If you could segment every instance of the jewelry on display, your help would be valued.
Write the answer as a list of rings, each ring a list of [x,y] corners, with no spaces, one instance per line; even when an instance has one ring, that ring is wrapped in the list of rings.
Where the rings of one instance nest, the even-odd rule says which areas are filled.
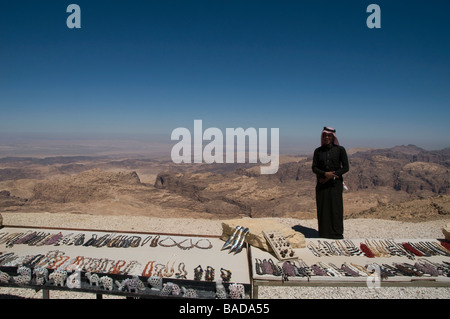
[[[82,245],[86,247],[92,245],[94,242],[95,244],[96,238],[97,240],[97,236],[96,234],[92,234],[92,237]]]
[[[296,276],[295,271],[295,269],[293,265],[290,261],[284,261],[282,267],[283,272],[283,276],[282,277],[284,281],[288,281],[288,277],[294,277]]]
[[[152,276],[153,266],[155,261],[149,261],[146,265],[142,273],[142,276],[146,277],[150,277]]]
[[[160,240],[158,244],[163,247],[174,247],[178,244],[177,243],[172,237],[168,236],[169,237],[164,238],[166,239]],[[163,243],[167,240],[171,240],[173,242],[170,244]]]
[[[229,295],[231,299],[243,299],[245,296],[245,290],[243,285],[241,284],[234,283],[229,285]]]
[[[119,260],[113,267],[113,270],[109,273],[113,274],[117,274],[121,271],[119,270],[127,263],[123,260]]]
[[[185,266],[184,262],[180,262],[178,266],[178,271],[175,275],[177,279],[186,279],[187,277],[187,271],[185,270]]]
[[[423,255],[422,253],[413,247],[410,243],[405,242],[401,244],[403,245],[403,247],[408,251],[412,253],[417,256],[422,257]]]
[[[211,266],[207,266],[205,273],[205,281],[214,281],[215,277],[215,269],[212,267]]]
[[[242,226],[236,226],[236,227],[232,235],[223,245],[221,250],[227,249],[227,248],[231,247],[231,246],[237,235],[243,228]]]
[[[166,267],[162,264],[159,263],[155,265],[155,274],[160,277],[163,277],[163,273],[162,272],[165,268]]]
[[[281,267],[275,264],[272,259],[269,259],[268,261],[272,269],[272,274],[275,276],[280,276],[282,275],[282,271]]]
[[[153,238],[150,244],[150,247],[157,247],[159,238],[160,238],[160,235],[156,235],[158,236],[155,236],[154,240]]]
[[[261,268],[262,266],[262,261],[259,259],[255,258],[255,270],[258,275],[263,275],[264,273]]]
[[[360,248],[362,252],[363,250],[363,254],[364,253],[366,257],[370,258],[374,258],[375,256],[374,254],[369,248],[366,244],[362,243],[360,243]]]
[[[269,261],[265,259],[262,262],[262,270],[264,274],[269,274],[273,275],[274,274],[274,270],[271,263],[269,263]]]
[[[54,235],[45,242],[44,245],[52,245],[56,243],[61,239],[63,238],[63,235],[60,231],[58,234]]]
[[[344,263],[344,264],[341,265],[341,269],[349,276],[355,277],[359,277],[360,276],[359,272],[355,271],[348,266],[348,265]]]
[[[164,272],[164,277],[171,277],[173,275],[174,271],[174,266],[173,268],[175,261],[173,261],[172,265],[169,271],[169,261],[167,261]]]
[[[220,269],[221,273],[221,278],[223,282],[230,282],[231,280],[232,273],[231,271],[227,269],[222,268]]]
[[[202,269],[201,265],[199,265],[195,268],[194,269],[194,280],[200,281],[202,277],[203,273],[203,267]]]
[[[143,246],[147,244],[150,240],[152,237],[151,235],[150,235],[146,237],[142,242],[141,246]]]
[[[133,271],[135,267],[136,267],[141,264],[137,261],[133,260],[134,261],[130,261],[127,266],[122,270],[124,271],[120,271],[119,274],[127,275]]]
[[[183,246],[181,245],[189,239],[187,239],[184,240],[176,244],[177,246],[178,247],[183,250],[188,250],[193,248],[194,246],[193,241],[192,243],[192,239],[190,239],[189,238],[190,244],[189,246]]]
[[[203,239],[199,239],[194,245],[196,247],[200,249],[208,249],[212,248],[213,245],[212,244],[210,240],[205,238],[201,238]],[[205,241],[209,244],[205,247],[201,246],[198,244],[203,241]]]
[[[238,236],[233,243],[232,247],[230,249],[229,253],[234,252],[234,254],[236,254],[241,251],[246,236],[249,232],[249,228],[244,228],[241,233],[240,231],[238,234]]]

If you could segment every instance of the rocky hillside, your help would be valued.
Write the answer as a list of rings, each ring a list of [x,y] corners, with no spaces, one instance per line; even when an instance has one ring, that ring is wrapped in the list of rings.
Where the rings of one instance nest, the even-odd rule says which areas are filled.
[[[155,187],[168,190],[173,193],[201,202],[207,211],[214,214],[222,214],[229,211],[253,217],[272,216],[314,216],[315,208],[314,192],[315,178],[311,171],[312,157],[300,157],[281,164],[277,173],[272,175],[259,175],[259,167],[241,168],[229,174],[199,173],[194,174],[169,171],[162,172],[157,177]],[[345,181],[350,190],[344,194],[347,214],[352,214],[389,203],[393,204],[405,201],[448,194],[450,185],[449,161],[450,155],[449,149],[431,152],[409,145],[389,149],[358,152],[350,156],[350,172],[345,175]]]
[[[387,219],[414,222],[421,222],[436,219],[450,219],[450,195],[441,195],[422,199],[417,199],[397,204],[382,204],[376,207],[373,207],[367,210],[353,213],[348,215],[347,218],[368,218]]]
[[[74,175],[42,181],[37,183],[34,189],[34,193],[30,200],[33,203],[67,203],[71,202],[80,203],[92,202],[104,200],[113,197],[118,193],[136,190],[142,185],[136,172],[118,172],[118,173],[103,171],[98,169],[94,169]]]

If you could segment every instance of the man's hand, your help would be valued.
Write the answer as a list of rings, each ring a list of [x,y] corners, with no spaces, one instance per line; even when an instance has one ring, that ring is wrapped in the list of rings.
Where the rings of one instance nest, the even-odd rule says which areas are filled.
[[[325,172],[325,178],[329,179],[327,180],[334,178],[339,178],[339,176],[334,173],[336,172],[332,171],[330,172]]]
[[[321,184],[324,184],[330,180],[334,178],[339,178],[339,176],[335,174],[334,170],[329,172],[325,172],[325,178],[320,178],[319,181]]]

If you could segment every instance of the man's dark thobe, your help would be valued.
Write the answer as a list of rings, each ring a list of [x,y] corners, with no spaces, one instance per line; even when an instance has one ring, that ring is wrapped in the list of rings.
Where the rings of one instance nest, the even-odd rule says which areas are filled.
[[[345,148],[338,145],[333,144],[328,146],[324,145],[316,149],[314,153],[312,169],[317,176],[316,195],[316,202],[318,223],[319,237],[323,238],[338,239],[343,239],[343,221],[343,180],[342,175],[349,171],[349,166],[347,154]],[[330,179],[324,183],[325,173],[331,171],[339,177]]]

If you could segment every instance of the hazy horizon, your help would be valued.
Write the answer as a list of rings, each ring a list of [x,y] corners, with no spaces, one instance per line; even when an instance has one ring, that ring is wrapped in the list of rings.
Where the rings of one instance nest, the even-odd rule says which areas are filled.
[[[442,134],[450,117],[450,25],[448,18],[450,2],[445,0],[399,2],[384,0],[374,1],[381,7],[381,29],[370,29],[367,24],[369,1],[326,2],[253,0],[210,1],[202,0],[180,1],[93,1],[75,0],[81,9],[81,29],[67,27],[67,3],[56,0],[3,2],[0,12],[0,154],[19,153],[59,152],[109,153],[127,148],[132,152],[149,152],[175,144],[170,138],[173,130],[179,127],[191,128],[195,119],[203,119],[204,127],[233,128],[280,128],[280,153],[311,153],[318,143],[322,126],[335,127],[342,145],[349,149],[357,147],[382,148],[411,144],[431,151],[450,146],[449,134]]]
[[[118,156],[125,157],[146,156],[165,157],[170,158],[170,151],[177,141],[172,141],[165,136],[131,135],[127,136],[111,135],[105,135],[92,137],[79,135],[63,136],[58,136],[50,134],[9,134],[0,136],[0,157],[19,157],[23,156],[36,157],[69,156]],[[450,147],[450,145],[434,147],[429,147],[413,141],[396,143],[387,141],[381,142],[368,143],[364,145],[359,144],[340,142],[348,151],[354,149],[382,149],[405,145],[414,145],[428,151],[437,151]],[[318,144],[316,139],[302,142],[289,140],[280,139],[280,155],[311,155]],[[204,140],[203,147],[209,142]]]

